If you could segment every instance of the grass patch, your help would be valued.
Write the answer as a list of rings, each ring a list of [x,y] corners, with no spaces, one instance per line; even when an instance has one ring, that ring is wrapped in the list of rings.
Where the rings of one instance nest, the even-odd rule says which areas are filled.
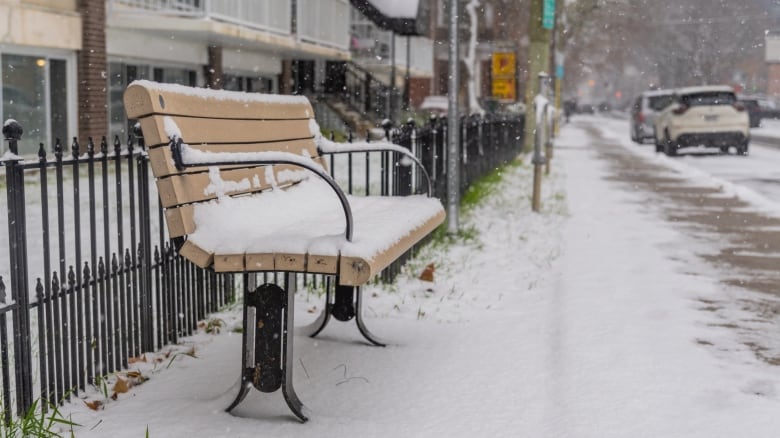
[[[513,168],[521,166],[522,162],[518,160],[514,160],[497,168],[491,172],[474,182],[464,193],[461,200],[461,208],[465,211],[472,209],[476,206],[485,198],[495,191],[502,180],[504,173]]]
[[[0,419],[0,437],[4,438],[29,437],[64,437],[59,431],[64,428],[70,431],[69,436],[73,436],[73,427],[80,425],[65,418],[59,410],[57,404],[44,402],[40,399],[35,401],[25,414],[20,417],[12,417],[11,422],[7,424]],[[40,403],[46,403],[48,413],[44,412],[40,407]]]
[[[342,131],[334,130],[333,131],[329,130],[321,129],[321,133],[324,138],[331,139],[331,136],[333,137],[332,140],[335,142],[346,142],[348,138],[348,135]]]

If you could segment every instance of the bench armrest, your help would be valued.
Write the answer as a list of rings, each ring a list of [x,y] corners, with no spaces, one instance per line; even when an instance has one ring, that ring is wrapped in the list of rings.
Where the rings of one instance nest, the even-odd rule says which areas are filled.
[[[430,178],[427,171],[418,158],[407,149],[401,146],[387,142],[379,142],[371,143],[367,142],[345,143],[336,143],[321,137],[317,143],[317,147],[320,154],[336,154],[362,152],[391,151],[399,153],[411,159],[422,171],[425,177],[427,184],[427,196],[431,198],[432,192],[432,187]]]
[[[250,164],[267,165],[286,164],[298,166],[311,171],[327,182],[339,198],[346,218],[345,238],[351,243],[353,236],[353,215],[346,195],[331,176],[312,160],[295,154],[284,152],[225,153],[202,153],[203,161],[193,162],[184,162],[182,152],[183,142],[181,138],[176,138],[170,140],[170,147],[175,166],[180,171],[186,168],[221,165],[243,165]]]

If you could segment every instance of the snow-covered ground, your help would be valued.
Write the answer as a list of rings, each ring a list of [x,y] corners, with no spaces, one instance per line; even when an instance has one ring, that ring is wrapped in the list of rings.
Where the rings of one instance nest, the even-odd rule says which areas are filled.
[[[390,343],[385,349],[363,344],[353,325],[333,322],[318,339],[296,336],[295,386],[299,396],[311,411],[311,420],[303,426],[292,419],[278,394],[266,395],[254,390],[232,416],[223,411],[236,392],[241,337],[229,329],[238,325],[238,308],[219,315],[227,327],[218,335],[199,333],[166,357],[162,352],[134,365],[149,380],[110,401],[96,391],[86,399],[106,402],[97,412],[77,400],[64,408],[82,426],[74,431],[77,437],[102,437],[175,436],[242,437],[404,436],[595,437],[775,437],[780,429],[779,369],[760,361],[747,349],[738,347],[731,329],[712,322],[713,314],[700,310],[703,298],[722,298],[725,292],[715,276],[690,274],[695,263],[701,273],[712,269],[689,255],[685,236],[644,203],[643,195],[604,178],[609,173],[584,126],[599,126],[603,135],[640,154],[651,154],[652,146],[637,146],[617,139],[628,136],[627,122],[586,117],[564,127],[557,141],[552,175],[545,179],[542,214],[530,212],[531,170],[527,163],[506,169],[501,185],[462,218],[463,236],[448,244],[428,247],[394,286],[367,288],[367,321],[372,330]],[[660,155],[650,157],[692,179],[717,178],[697,165],[705,158],[668,159]],[[298,325],[312,320],[323,303],[316,295],[300,293],[296,300]],[[759,190],[733,182],[733,190],[766,211],[780,207]],[[415,278],[427,263],[435,263],[435,282],[427,283]],[[765,161],[756,147],[748,158]],[[745,164],[746,157],[717,157]]]

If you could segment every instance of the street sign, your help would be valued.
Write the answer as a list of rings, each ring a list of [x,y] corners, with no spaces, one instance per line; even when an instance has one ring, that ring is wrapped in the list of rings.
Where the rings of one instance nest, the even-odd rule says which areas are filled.
[[[492,96],[498,99],[516,101],[516,54],[513,52],[494,52],[492,55]]]
[[[492,82],[492,93],[493,97],[500,99],[509,100],[513,101],[516,100],[516,83],[515,78],[494,78]]]
[[[548,29],[553,29],[555,21],[555,0],[544,0],[543,6],[542,23],[543,28]]]
[[[555,73],[555,77],[560,79],[564,77],[564,66],[560,64],[559,63],[556,67]]]
[[[492,71],[493,77],[507,76],[514,76],[516,69],[516,60],[515,53],[511,52],[495,52],[492,56]]]

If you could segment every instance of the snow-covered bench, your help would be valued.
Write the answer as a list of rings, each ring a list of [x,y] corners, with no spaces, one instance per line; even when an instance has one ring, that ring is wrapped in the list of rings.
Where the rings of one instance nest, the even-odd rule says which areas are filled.
[[[408,156],[419,163],[406,149],[388,143],[336,144],[321,137],[311,105],[305,97],[269,95],[209,90],[137,80],[128,87],[123,98],[128,118],[139,120],[169,231],[181,255],[197,265],[220,272],[244,273],[246,286],[249,272],[317,273],[335,275],[335,303],[329,295],[315,335],[323,328],[331,313],[339,320],[355,319],[361,332],[369,341],[382,346],[364,327],[360,313],[360,288],[444,221],[445,213],[439,201],[426,195],[347,197],[329,175],[324,154],[389,149]],[[306,421],[305,410],[292,387],[292,338],[286,334],[293,328],[293,290],[286,291],[276,285],[268,284],[244,292],[244,338],[242,356],[242,386],[236,399],[228,408],[228,412],[241,401],[252,385],[262,392],[273,392],[281,388],[288,406],[299,419]]]

